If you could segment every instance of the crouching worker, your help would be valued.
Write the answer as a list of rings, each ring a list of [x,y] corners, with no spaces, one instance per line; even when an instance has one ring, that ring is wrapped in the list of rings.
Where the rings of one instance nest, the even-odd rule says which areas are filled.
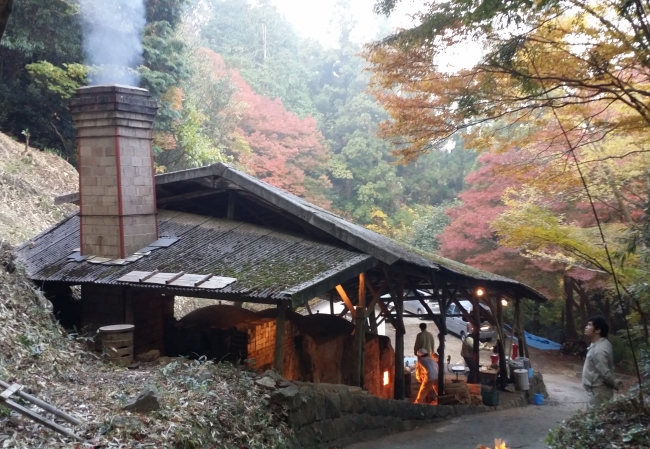
[[[426,403],[428,395],[433,391],[437,399],[438,387],[438,367],[435,359],[431,357],[426,349],[422,348],[417,351],[418,362],[416,368],[416,378],[421,384],[415,403]]]

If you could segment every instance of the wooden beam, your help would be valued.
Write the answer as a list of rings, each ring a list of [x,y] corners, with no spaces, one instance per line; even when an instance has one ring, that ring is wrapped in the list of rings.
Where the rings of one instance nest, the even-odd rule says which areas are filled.
[[[439,339],[438,356],[439,354],[438,366],[439,372],[438,381],[439,395],[445,394],[444,389],[445,367],[445,355],[447,330],[446,323],[446,313],[448,305],[447,297],[449,294],[446,283],[443,283],[442,295],[439,294],[438,284],[434,282],[435,295],[438,296],[438,302],[440,311]]]
[[[282,301],[278,301],[277,306],[276,329],[275,337],[274,360],[274,368],[276,372],[282,376],[284,376],[284,339],[286,315],[286,306]]]
[[[394,389],[394,399],[403,400],[405,397],[404,366],[404,336],[405,332],[401,332],[396,329],[395,342],[395,366]],[[397,323],[401,325],[402,330],[404,330],[402,313],[403,311],[403,289],[400,285],[397,292],[398,296],[395,300],[395,307],[397,314]]]
[[[386,282],[382,282],[382,284],[379,289],[375,291],[371,284],[370,284],[368,280],[366,280],[366,285],[373,297],[372,301],[370,303],[367,308],[367,310],[373,310],[375,306],[378,302],[380,298],[385,292],[387,287]]]
[[[309,315],[312,315],[312,311],[308,301],[306,302],[305,303],[305,307],[307,310]]]
[[[156,205],[163,205],[175,202],[184,201],[191,199],[199,198],[213,195],[224,192],[222,190],[202,190],[198,191],[166,197],[157,198]]]
[[[477,294],[471,296],[473,310],[472,310],[474,319],[476,323],[473,328],[473,357],[474,361],[473,374],[474,381],[480,385],[479,370],[479,366],[480,360],[479,356],[480,344],[480,302]]]
[[[358,386],[363,387],[363,356],[365,341],[365,322],[364,307],[358,306],[355,312],[355,332],[353,348],[353,356],[352,379],[353,386]]]
[[[235,215],[236,193],[233,191],[229,191],[228,198],[227,214],[226,218],[229,220],[234,220]]]
[[[365,308],[365,294],[366,296],[365,287],[365,274],[360,272],[359,276],[359,280],[358,301],[358,306],[362,308]]]
[[[440,326],[439,319],[435,316],[429,306],[414,286],[410,279],[407,278],[408,280],[409,287],[414,294],[430,316],[438,328],[439,330]]]
[[[398,297],[393,287],[392,278],[389,273],[386,267],[383,267],[383,270],[391,297],[395,305],[395,309],[397,310],[397,305]],[[393,321],[391,317],[391,324],[403,334],[405,333],[405,329],[403,323],[398,320],[394,320]],[[380,299],[377,303],[381,305],[384,302]],[[382,312],[386,313],[382,307]]]
[[[505,336],[503,322],[503,308],[502,301],[503,297],[501,293],[497,293],[496,300],[496,306],[497,336],[498,334],[497,346],[499,358],[499,371],[501,382],[501,387],[504,388],[507,383],[508,372],[506,364],[505,353]]]
[[[341,298],[350,312],[354,320],[355,318],[356,320],[356,313],[354,307],[347,294],[343,288],[341,284],[340,284],[335,287]]]

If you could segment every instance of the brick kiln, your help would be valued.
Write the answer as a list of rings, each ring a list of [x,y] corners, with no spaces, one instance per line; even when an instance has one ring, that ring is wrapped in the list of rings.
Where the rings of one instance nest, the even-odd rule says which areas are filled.
[[[213,305],[196,310],[183,318],[176,325],[174,341],[178,344],[172,351],[182,354],[204,355],[217,360],[248,360],[251,365],[262,371],[273,367],[274,359],[276,327],[276,309],[254,312],[228,305]],[[352,384],[354,325],[342,318],[326,314],[302,315],[289,311],[286,316],[284,336],[284,375],[287,379],[317,383]],[[392,398],[393,392],[394,352],[388,337],[366,333],[364,352],[364,387],[373,395],[385,398]]]

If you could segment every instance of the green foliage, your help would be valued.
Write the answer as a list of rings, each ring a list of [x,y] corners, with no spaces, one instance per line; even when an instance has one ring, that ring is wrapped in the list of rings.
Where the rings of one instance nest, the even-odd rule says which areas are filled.
[[[67,64],[63,64],[64,69],[57,67],[46,61],[25,65],[27,70],[36,85],[53,93],[65,100],[71,98],[77,89],[85,84],[88,71],[86,66],[77,63]]]
[[[435,206],[425,208],[426,212],[414,221],[411,226],[412,232],[406,243],[421,250],[432,253],[437,253],[440,246],[439,238],[438,237],[451,222],[451,218],[446,214],[446,210],[450,207],[459,207],[462,203],[457,200],[451,203],[445,203]]]
[[[184,153],[184,158],[187,167],[198,167],[219,162],[226,162],[227,159],[221,149],[214,146],[213,142],[208,135],[204,134],[204,124],[208,118],[203,114],[192,104],[183,108],[183,115],[179,125],[176,128],[176,137],[178,142]]]
[[[632,390],[628,395],[617,399],[604,405],[585,412],[579,412],[550,432],[546,440],[549,448],[554,449],[574,448],[579,449],[603,449],[615,447],[631,447],[638,448],[650,446],[650,414],[648,409],[639,403]],[[650,386],[647,382],[643,387],[646,394],[650,391]]]
[[[267,0],[254,5],[237,0],[210,0],[210,19],[201,31],[208,47],[220,54],[231,67],[238,69],[244,78],[253,88],[255,92],[271,99],[281,98],[286,108],[302,117],[316,114],[307,85],[310,75],[308,68],[301,61],[300,40],[290,25]]]
[[[82,61],[81,28],[78,18],[79,8],[76,0],[66,1],[23,0],[15,3],[6,32],[0,45],[0,130],[18,136],[22,129],[30,129],[30,145],[39,148],[58,148],[71,160],[76,159],[75,130],[63,95],[70,90],[70,82],[81,82],[82,76],[79,65]],[[32,67],[32,74],[28,70],[27,65]]]

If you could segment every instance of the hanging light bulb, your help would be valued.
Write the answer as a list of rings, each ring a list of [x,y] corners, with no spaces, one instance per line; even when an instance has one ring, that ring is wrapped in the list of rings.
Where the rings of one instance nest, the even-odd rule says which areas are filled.
[[[504,306],[504,307],[508,305],[508,301],[506,299],[502,299],[501,302],[502,306]]]
[[[482,297],[484,293],[484,290],[482,288],[478,288],[476,291],[476,295],[479,297]]]

